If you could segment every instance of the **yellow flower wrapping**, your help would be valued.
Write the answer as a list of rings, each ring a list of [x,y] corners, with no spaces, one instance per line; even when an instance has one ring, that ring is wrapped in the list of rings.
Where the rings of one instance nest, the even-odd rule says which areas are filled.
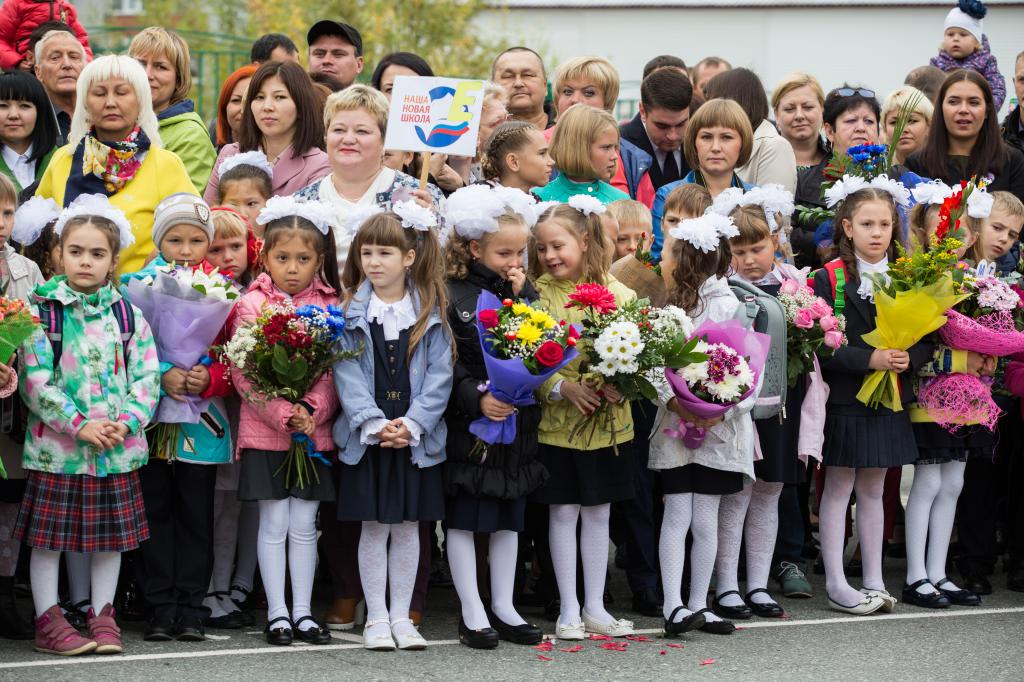
[[[951,276],[945,276],[937,282],[914,290],[896,292],[895,298],[880,289],[875,289],[876,329],[861,336],[865,342],[877,349],[907,350],[927,335],[941,327],[947,321],[944,313],[966,297],[955,293],[954,284]],[[856,398],[873,409],[881,405],[893,411],[902,411],[902,405],[899,392],[899,376],[894,370],[875,370],[865,378]]]

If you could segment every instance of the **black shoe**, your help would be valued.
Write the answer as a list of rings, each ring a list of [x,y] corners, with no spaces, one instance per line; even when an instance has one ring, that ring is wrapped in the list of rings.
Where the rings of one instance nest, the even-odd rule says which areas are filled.
[[[530,623],[526,623],[514,626],[506,624],[494,615],[492,611],[488,615],[493,628],[497,633],[499,639],[517,644],[526,645],[535,645],[540,643],[543,639],[543,633],[540,628]]]
[[[30,640],[34,638],[35,634],[34,624],[22,616],[17,609],[14,597],[14,577],[0,577],[0,637],[15,640]]]
[[[982,601],[979,595],[968,590],[964,589],[949,589],[942,587],[947,583],[955,588],[955,586],[947,577],[935,583],[935,587],[939,589],[941,593],[945,595],[951,604],[963,606],[975,606],[980,605]]]
[[[962,574],[962,580],[961,584],[964,589],[977,595],[990,595],[992,592],[992,586],[986,576],[980,575]]]
[[[679,621],[674,620],[676,614],[685,607],[679,606],[670,614],[670,618],[664,621],[664,631],[667,636],[677,636],[695,629],[702,628],[705,624],[705,618],[702,612],[692,613]]]
[[[268,644],[279,646],[290,646],[293,642],[293,636],[292,623],[288,617],[283,616],[274,619],[267,624],[265,628],[265,636]],[[284,623],[279,627],[272,627],[277,623]]]
[[[160,642],[173,641],[175,638],[175,625],[173,619],[168,615],[158,615],[153,616],[149,621],[143,637],[144,641],[155,642]]]
[[[81,632],[87,631],[87,612],[90,606],[90,600],[83,600],[80,602],[72,604],[70,600],[61,604],[66,619],[70,625]]]
[[[428,583],[430,587],[453,587],[454,585],[449,566],[447,560],[441,559],[433,564],[431,568]]]
[[[1007,580],[1007,589],[1016,592],[1024,592],[1024,566],[1018,566],[1010,571]]]
[[[309,644],[320,645],[328,644],[332,642],[332,637],[328,628],[318,622],[310,616],[304,616],[294,623],[293,637]],[[298,626],[307,620],[313,623],[313,627],[304,630]]]
[[[477,649],[493,649],[497,647],[499,643],[499,633],[493,627],[487,627],[477,630],[470,630],[466,625],[463,619],[460,618],[459,626],[458,630],[459,634],[459,641],[470,648]]]
[[[553,622],[555,622],[560,614],[560,599],[556,598],[551,600],[545,605],[543,615],[546,620]]]
[[[844,572],[846,576],[851,576],[861,577],[863,573],[863,564],[861,559],[853,558],[846,566]]]
[[[746,620],[751,618],[753,614],[752,609],[745,604],[738,606],[727,606],[719,603],[719,598],[734,594],[742,598],[738,591],[732,590],[716,596],[713,602],[713,612],[720,617],[727,619],[731,619]]]
[[[245,621],[250,619],[246,619],[242,611],[235,611],[224,615],[215,617],[211,616],[205,619],[205,626],[214,629],[238,629],[250,624]]]
[[[663,603],[656,590],[652,589],[644,589],[634,594],[632,600],[632,611],[648,617],[657,617],[662,615]]]
[[[950,605],[950,601],[946,595],[941,591],[937,589],[926,579],[922,579],[912,584],[904,586],[902,596],[904,602],[910,604],[920,607],[934,609],[945,608]],[[934,592],[926,594],[919,593],[917,588],[924,585],[931,585]]]
[[[784,609],[777,603],[767,589],[762,588],[758,588],[747,593],[745,600],[746,604],[754,615],[764,618],[777,618],[782,617],[785,613]],[[771,602],[763,603],[755,602],[750,597],[757,593],[762,593],[768,596]]]
[[[175,638],[177,641],[190,642],[199,642],[206,641],[205,632],[202,619],[196,616],[184,616],[178,619],[174,629]]]
[[[244,611],[247,609],[252,607],[252,601],[250,598],[250,590],[247,590],[238,586],[232,586],[227,593],[229,599],[240,609]],[[229,595],[235,592],[239,592],[244,596],[240,599],[236,600]]]
[[[711,634],[726,635],[730,635],[735,632],[736,626],[728,620],[710,621],[706,621],[700,628],[700,630]],[[697,612],[695,615],[699,614],[703,616],[704,613],[712,612],[710,608],[706,608]]]
[[[132,622],[145,620],[147,611],[146,601],[134,581],[129,579],[125,583],[123,589],[119,590],[121,597],[121,606],[115,605],[115,609],[119,620]]]

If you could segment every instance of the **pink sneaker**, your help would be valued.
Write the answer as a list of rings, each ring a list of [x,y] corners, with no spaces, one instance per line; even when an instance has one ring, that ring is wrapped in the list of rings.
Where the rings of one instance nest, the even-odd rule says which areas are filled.
[[[67,621],[58,605],[54,605],[35,620],[35,649],[40,652],[66,656],[73,656],[92,652],[97,646],[96,642],[81,636]]]
[[[89,609],[87,617],[89,636],[97,644],[94,654],[118,654],[123,652],[123,648],[120,630],[115,621],[115,611],[111,605],[107,604],[101,610],[100,615],[95,615],[93,608]]]

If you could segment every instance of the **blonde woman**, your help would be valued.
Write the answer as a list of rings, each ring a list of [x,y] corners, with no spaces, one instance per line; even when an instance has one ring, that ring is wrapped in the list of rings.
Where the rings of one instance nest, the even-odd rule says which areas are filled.
[[[905,85],[889,94],[882,107],[880,143],[895,145],[894,163],[901,164],[913,153],[923,147],[927,139],[934,111],[933,103],[922,93],[914,87]],[[900,111],[907,102],[914,100],[912,112],[899,140],[893,141],[891,137]]]
[[[791,144],[795,155],[797,172],[816,165],[828,156],[828,150],[821,133],[823,123],[824,91],[816,78],[806,73],[796,72],[788,76],[778,83],[772,93],[771,105],[780,134]]]

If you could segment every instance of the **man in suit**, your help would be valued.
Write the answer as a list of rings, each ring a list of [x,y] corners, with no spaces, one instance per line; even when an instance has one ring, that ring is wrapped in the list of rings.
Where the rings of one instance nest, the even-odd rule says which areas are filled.
[[[629,122],[620,127],[621,136],[651,156],[653,160],[648,171],[654,190],[685,177],[690,170],[681,149],[689,114],[689,108],[693,93],[693,88],[684,70],[670,66],[664,66],[653,70],[642,80],[639,113]]]

